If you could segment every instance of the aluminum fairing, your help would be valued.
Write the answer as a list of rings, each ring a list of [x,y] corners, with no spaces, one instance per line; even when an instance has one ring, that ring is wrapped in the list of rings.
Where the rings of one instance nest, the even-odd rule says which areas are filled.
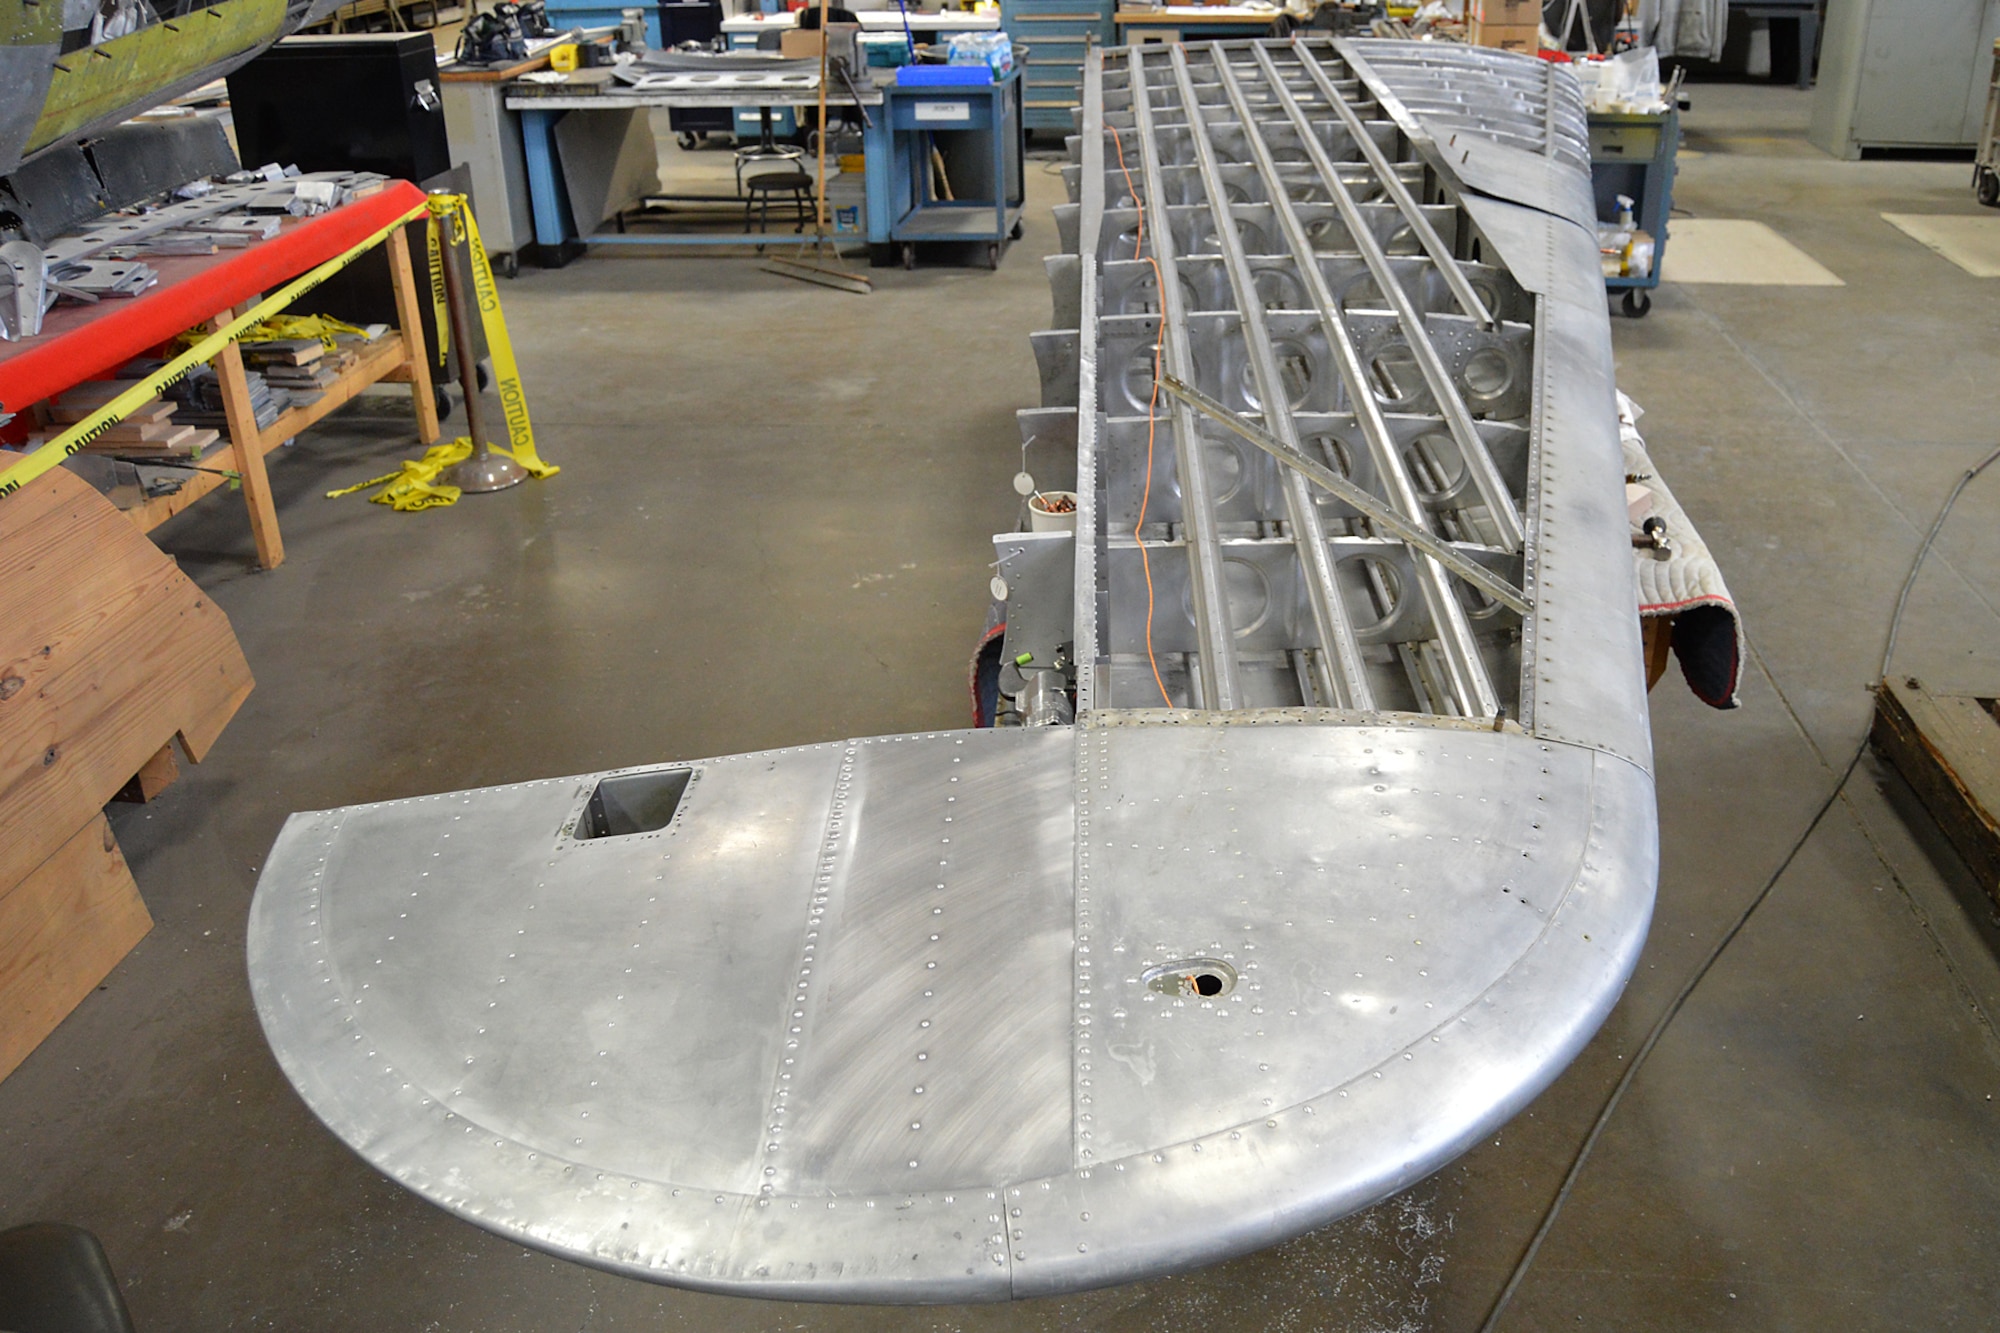
[[[1603,299],[1590,236],[1529,185],[1481,194],[1451,173],[1444,141],[1479,129],[1427,121],[1423,102],[1499,76],[1533,87],[1492,113],[1496,141],[1540,120],[1546,170],[1566,169],[1574,89],[1519,62],[1431,46],[1216,43],[1210,55],[1106,53],[1091,64],[1066,228],[1083,257],[1050,265],[1070,336],[1037,341],[1059,391],[1022,426],[1074,440],[1083,541],[1010,538],[1009,654],[1074,642],[1078,723],[870,739],[659,766],[692,773],[668,824],[646,832],[585,838],[600,774],[292,816],[268,859],[249,920],[252,987],[272,1050],[315,1114],[381,1172],[476,1224],[558,1255],[641,1278],[722,1292],[813,1300],[939,1302],[1051,1294],[1183,1269],[1277,1242],[1389,1195],[1441,1166],[1519,1110],[1575,1056],[1616,1000],[1642,946],[1655,888],[1656,828]],[[1167,523],[1133,524],[1131,407],[1100,396],[1101,366],[1130,352],[1099,298],[1126,261],[1104,257],[1120,139],[1139,194],[1205,202],[1180,166],[1215,181],[1257,153],[1181,153],[1193,136],[1229,148],[1229,107],[1274,110],[1283,98],[1243,88],[1260,71],[1312,92],[1301,60],[1319,63],[1423,197],[1448,201],[1451,247],[1496,306],[1479,335],[1507,339],[1528,386],[1512,406],[1436,427],[1476,431],[1518,503],[1519,540],[1469,492],[1476,459],[1416,494],[1438,537],[1519,579],[1533,611],[1511,622],[1356,514],[1300,491],[1266,454],[1244,453],[1228,470],[1272,511],[1249,518],[1190,474],[1185,420],[1156,407]],[[1248,306],[1241,249],[1175,250],[1158,236],[1152,258],[1197,304],[1163,310],[1197,389],[1223,399],[1267,372],[1200,342],[1205,311]],[[1352,433],[1351,473],[1396,498],[1395,457],[1360,450],[1421,432],[1424,403],[1375,425],[1352,387],[1244,419],[1276,434]],[[1339,342],[1371,316],[1323,308],[1312,326],[1278,305],[1234,324],[1253,363],[1260,319],[1306,347],[1299,375],[1331,382]],[[1396,257],[1410,290],[1450,300],[1433,254]],[[1153,980],[1192,959],[1232,982],[1212,996]],[[1143,552],[1160,591],[1150,620],[1118,577]],[[1157,80],[1159,107],[1130,106],[1119,71]],[[1257,565],[1268,605],[1251,607],[1230,561]],[[1364,558],[1402,571],[1372,583],[1342,573]],[[1425,309],[1441,348],[1460,335],[1447,312]],[[1327,268],[1384,260],[1333,245]],[[1301,534],[1319,525],[1331,560],[1319,566]]]

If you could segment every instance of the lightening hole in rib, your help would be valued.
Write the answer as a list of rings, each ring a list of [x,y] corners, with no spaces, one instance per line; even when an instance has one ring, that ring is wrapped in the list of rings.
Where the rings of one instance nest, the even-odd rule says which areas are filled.
[[[1289,270],[1277,268],[1265,268],[1254,271],[1253,282],[1258,296],[1266,310],[1305,309],[1305,298],[1299,281]]]
[[[1155,350],[1151,345],[1135,348],[1126,366],[1123,378],[1126,397],[1136,412],[1145,413],[1151,407],[1154,394]]]
[[[1368,556],[1361,556],[1345,562],[1343,572],[1350,572],[1357,581],[1357,609],[1363,613],[1357,616],[1356,633],[1365,637],[1379,634],[1386,630],[1396,615],[1403,593],[1400,574],[1393,563]]]
[[[1272,351],[1280,382],[1279,387],[1291,407],[1296,410],[1304,405],[1311,393],[1315,378],[1315,369],[1311,354],[1302,346],[1292,341],[1280,339],[1273,342]],[[1261,411],[1264,405],[1258,392],[1253,365],[1247,355],[1244,360],[1240,386],[1243,397],[1253,410]]]
[[[1465,479],[1464,458],[1455,440],[1442,433],[1428,432],[1417,437],[1404,451],[1405,463],[1419,496],[1428,503],[1442,502],[1454,494]]]
[[[1514,378],[1512,365],[1504,352],[1497,348],[1488,346],[1475,351],[1467,362],[1463,375],[1465,387],[1472,396],[1482,399],[1496,399],[1505,394],[1511,386]]]
[[[1393,407],[1405,407],[1416,402],[1421,392],[1423,383],[1414,353],[1405,343],[1392,342],[1381,349],[1371,360],[1369,366],[1370,387],[1380,403]]]
[[[1242,450],[1234,440],[1207,438],[1205,444],[1206,465],[1213,504],[1220,505],[1234,498],[1242,490],[1246,469]]]
[[[1332,435],[1313,436],[1309,442],[1332,469],[1344,478],[1353,479],[1353,455],[1346,441]]]

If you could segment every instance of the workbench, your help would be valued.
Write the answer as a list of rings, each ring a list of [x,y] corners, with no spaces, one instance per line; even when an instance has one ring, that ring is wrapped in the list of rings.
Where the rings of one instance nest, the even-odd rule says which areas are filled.
[[[527,178],[518,117],[503,106],[505,87],[525,74],[548,67],[546,52],[506,66],[445,65],[438,72],[453,166],[465,166],[470,174],[470,198],[491,263],[508,277],[515,276],[520,250],[533,241],[533,219],[529,208]]]
[[[59,305],[47,313],[39,336],[0,345],[0,408],[15,412],[108,373],[197,326],[227,321],[234,313],[359,243],[424,204],[424,196],[413,184],[397,181],[373,194],[316,217],[286,220],[277,236],[210,256],[148,258],[160,281],[133,299],[104,299],[92,305]],[[419,442],[429,444],[440,432],[421,328],[422,306],[402,228],[387,236],[399,327],[367,348],[356,366],[324,390],[318,401],[286,411],[262,431],[256,426],[239,347],[232,341],[214,359],[231,438],[198,461],[213,470],[191,472],[182,487],[124,512],[145,532],[225,484],[224,469],[239,478],[260,567],[270,569],[283,561],[283,547],[263,458],[374,382],[387,380],[411,385]],[[0,477],[15,457],[0,454]]]
[[[711,232],[582,233],[571,214],[556,142],[556,126],[565,116],[629,112],[634,110],[729,107],[741,104],[747,92],[641,91],[614,84],[588,92],[571,91],[559,85],[510,84],[503,106],[520,117],[538,257],[546,264],[560,265],[584,245],[712,246],[762,245],[781,239],[777,233]],[[888,245],[891,240],[890,137],[880,88],[861,88],[859,101],[842,90],[827,93],[828,110],[860,105],[869,108],[872,126],[863,130],[866,201],[864,231],[871,245]],[[765,89],[754,94],[758,107],[798,108],[819,106],[819,90],[792,88]]]
[[[857,11],[862,47],[884,42],[900,45],[907,40],[937,45],[960,33],[997,30],[1003,25],[996,15],[961,12],[902,12],[892,9]],[[789,31],[797,26],[798,14],[788,11],[772,14],[738,14],[724,19],[719,27],[731,50],[756,50],[761,35]],[[740,143],[757,138],[761,130],[760,104],[734,108],[734,133]],[[774,112],[773,133],[782,139],[796,133],[797,122],[790,114]]]
[[[1119,9],[1113,17],[1121,43],[1130,45],[1188,40],[1207,40],[1282,36],[1289,28],[1288,15],[1281,9],[1267,9],[1244,5],[1178,5],[1157,9]]]

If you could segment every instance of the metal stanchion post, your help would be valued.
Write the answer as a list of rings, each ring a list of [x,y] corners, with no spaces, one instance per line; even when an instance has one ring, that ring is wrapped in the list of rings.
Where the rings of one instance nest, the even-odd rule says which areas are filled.
[[[484,493],[508,488],[526,479],[528,472],[512,459],[489,450],[471,337],[473,318],[467,302],[468,287],[458,246],[452,242],[448,228],[443,228],[439,248],[451,336],[458,349],[458,377],[464,399],[468,432],[473,452],[469,457],[439,473],[438,483],[454,486],[467,493]]]

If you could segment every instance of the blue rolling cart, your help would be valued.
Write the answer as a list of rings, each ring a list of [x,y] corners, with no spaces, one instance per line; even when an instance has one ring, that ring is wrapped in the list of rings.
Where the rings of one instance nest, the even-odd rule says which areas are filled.
[[[1659,285],[1666,252],[1679,133],[1677,110],[1656,114],[1590,113],[1588,117],[1593,188],[1597,216],[1600,223],[1616,221],[1619,210],[1616,197],[1623,195],[1633,199],[1636,225],[1654,238],[1655,248],[1650,272],[1642,277],[1605,277],[1607,291],[1622,294],[1621,307],[1628,317],[1641,318],[1651,310],[1650,292]]]
[[[884,89],[884,114],[890,137],[888,217],[891,244],[900,245],[904,268],[913,268],[919,242],[986,242],[989,267],[997,268],[1003,242],[1019,238],[1025,194],[1025,132],[1022,120],[1022,64],[988,84],[892,85]],[[944,158],[954,199],[941,199],[932,189],[931,149],[935,146]]]

